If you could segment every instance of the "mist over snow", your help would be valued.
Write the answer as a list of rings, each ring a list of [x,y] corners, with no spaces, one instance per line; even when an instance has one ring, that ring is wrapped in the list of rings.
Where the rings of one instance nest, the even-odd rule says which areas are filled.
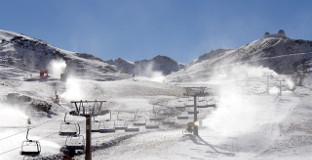
[[[58,59],[54,60],[51,60],[49,63],[47,68],[48,68],[49,73],[51,77],[57,78],[61,77],[59,76],[64,73],[66,68],[66,62],[62,59]]]
[[[149,63],[144,66],[144,67],[137,68],[136,67],[135,72],[138,76],[136,76],[136,79],[141,80],[150,81],[159,82],[161,83],[165,81],[166,79],[162,72],[160,71],[155,71],[153,68],[154,64],[153,62],[149,62]]]
[[[276,99],[266,93],[267,76],[269,76],[269,83],[271,84],[269,87],[269,93],[272,95],[278,95],[279,90],[278,86],[271,86],[275,79],[284,79],[284,88],[292,88],[294,84],[290,78],[286,76],[280,75],[266,67],[259,67],[247,65],[236,65],[232,67],[224,69],[216,67],[210,79],[207,84],[217,85],[215,92],[218,98],[217,109],[214,111],[203,120],[203,125],[217,132],[223,136],[229,137],[238,136],[242,134],[254,133],[261,129],[261,126],[265,126],[269,123],[275,123],[280,122],[287,111],[285,108],[295,107],[296,103],[290,103],[282,110],[276,113],[276,107],[274,102]]]

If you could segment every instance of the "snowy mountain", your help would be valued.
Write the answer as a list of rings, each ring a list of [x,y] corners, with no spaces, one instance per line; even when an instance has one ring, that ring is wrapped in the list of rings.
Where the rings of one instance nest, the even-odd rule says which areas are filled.
[[[0,64],[2,65],[14,67],[18,69],[24,70],[32,72],[37,72],[39,75],[39,70],[48,70],[49,63],[53,60],[64,60],[67,66],[66,70],[72,74],[76,76],[82,77],[86,77],[105,80],[106,79],[117,79],[129,77],[130,76],[124,73],[116,67],[108,64],[103,61],[99,58],[95,57],[92,55],[84,53],[76,53],[63,50],[50,45],[45,42],[41,40],[36,39],[20,34],[8,31],[0,30]]]
[[[211,51],[200,56],[199,56],[198,60],[194,61],[197,63],[201,62],[208,59],[211,59],[212,57],[225,52],[231,50],[229,49],[217,49],[215,50],[211,50]]]
[[[105,61],[108,63],[112,65],[114,65],[128,73],[139,75],[142,75],[149,76],[150,73],[151,75],[151,71],[161,72],[164,75],[168,75],[179,70],[184,67],[184,65],[179,63],[172,59],[166,56],[161,56],[159,55],[149,60],[147,60],[135,61],[134,63],[124,60],[120,58],[113,60]]]
[[[289,74],[293,74],[297,72],[303,64],[309,68],[311,68],[312,64],[312,41],[307,40],[293,39],[289,38],[285,36],[280,36],[277,34],[268,35],[266,33],[263,38],[256,40],[237,49],[227,50],[219,49],[208,53],[201,56],[197,61],[181,71],[169,76],[172,79],[178,81],[197,79],[198,80],[208,78],[211,73],[216,70],[225,70],[230,68],[234,65],[241,64],[250,64],[258,66],[268,67],[278,73]]]
[[[235,160],[239,159],[272,160],[311,159],[312,153],[312,110],[311,101],[312,81],[311,77],[307,77],[302,86],[293,87],[293,81],[285,75],[280,73],[294,73],[303,61],[310,72],[310,63],[311,41],[295,40],[286,37],[282,34],[272,34],[266,33],[265,37],[237,49],[227,50],[216,50],[205,54],[182,70],[180,64],[165,56],[158,56],[150,60],[137,61],[133,63],[120,59],[106,62],[90,54],[68,52],[49,45],[42,41],[19,34],[5,31],[0,31],[0,71],[0,129],[0,159],[27,159],[19,153],[23,148],[20,144],[25,140],[26,128],[30,128],[28,139],[40,141],[41,151],[39,157],[29,157],[33,159],[60,159],[64,156],[60,151],[60,147],[81,147],[85,139],[74,139],[78,137],[86,137],[86,129],[90,127],[93,131],[91,144],[93,159],[97,160],[108,159],[112,160],[125,159],[145,160],[164,159],[216,159]],[[67,64],[69,72],[76,74],[62,81],[58,78],[39,81],[29,81],[22,76],[36,73],[43,68],[50,66],[54,59],[60,59]],[[85,117],[68,115],[65,122],[64,113],[73,113],[77,108],[70,102],[78,100],[106,100],[101,109],[94,109],[96,105],[85,105],[83,110],[94,111],[104,109],[109,110],[110,114],[93,117],[91,126],[86,125]],[[186,91],[184,87],[206,87],[207,96],[194,98],[185,96]],[[130,74],[122,72],[131,72],[147,75],[155,70],[169,76],[157,75],[165,79],[155,81],[152,77],[137,76],[132,78]],[[187,131],[186,128],[197,124],[199,130],[199,136]],[[60,135],[61,131],[76,132],[75,136],[69,137]],[[84,160],[84,150],[79,150],[74,158]],[[194,103],[198,105],[197,121],[189,123],[194,121]],[[137,132],[127,132],[123,127],[137,129]],[[100,132],[104,129],[116,130],[112,133]],[[78,129],[72,125],[79,125],[79,132],[77,136]],[[101,80],[114,79],[114,81],[98,81]],[[136,126],[137,122],[145,125]],[[216,106],[207,108],[204,106]],[[266,66],[271,68],[260,67]]]

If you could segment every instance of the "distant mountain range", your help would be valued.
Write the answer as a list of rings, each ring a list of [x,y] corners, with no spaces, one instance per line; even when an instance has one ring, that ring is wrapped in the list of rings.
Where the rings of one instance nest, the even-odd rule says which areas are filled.
[[[209,72],[213,68],[222,66],[223,68],[232,64],[240,63],[258,65],[268,67],[279,73],[291,74],[297,71],[301,64],[305,64],[311,70],[312,48],[312,41],[292,39],[287,37],[284,31],[280,31],[276,34],[265,33],[264,37],[243,46],[237,49],[217,49],[202,55],[196,60],[186,65],[181,64],[166,56],[159,55],[149,60],[142,60],[131,62],[119,58],[115,60],[103,60],[90,54],[84,53],[76,53],[60,49],[50,45],[41,40],[20,34],[8,31],[0,30],[0,65],[5,66],[13,66],[20,69],[30,71],[36,71],[45,69],[50,61],[54,59],[62,59],[66,62],[68,71],[78,76],[104,80],[122,79],[132,77],[133,74],[138,75],[149,76],[150,72],[156,71],[168,76],[173,80],[197,79],[196,78],[209,76]]]
[[[143,75],[148,76],[147,70],[148,71],[155,71],[162,72],[163,75],[168,75],[181,69],[185,66],[168,57],[159,55],[149,60],[143,60],[132,62],[127,61],[120,58],[113,60],[105,61],[106,63],[117,66],[120,69],[128,73],[131,73],[137,75]]]

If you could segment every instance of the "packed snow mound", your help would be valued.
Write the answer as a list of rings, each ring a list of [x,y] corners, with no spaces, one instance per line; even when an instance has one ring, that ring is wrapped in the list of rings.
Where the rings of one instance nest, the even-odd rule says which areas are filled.
[[[216,54],[212,54],[206,59],[193,64],[184,69],[169,76],[168,79],[175,81],[190,81],[195,80],[200,81],[206,79],[210,77],[212,71],[216,70],[225,70],[239,64],[250,64],[258,66],[268,67],[278,73],[287,74],[295,74],[303,63],[311,70],[312,54],[312,41],[304,40],[292,39],[285,37],[268,37],[266,38],[262,38],[254,41],[237,49],[230,50],[223,52],[217,52]]]
[[[174,60],[166,56],[163,56],[159,55],[149,60],[144,60],[132,62],[127,61],[120,58],[113,60],[105,61],[109,64],[117,66],[119,68],[124,71],[128,73],[134,74],[142,76],[149,76],[150,70],[149,73],[145,73],[146,68],[150,68],[151,71],[155,72],[159,72],[163,75],[168,75],[179,70],[185,66],[181,64],[180,64]]]
[[[83,53],[76,53],[68,51],[63,50],[50,45],[44,41],[33,38],[20,34],[8,31],[0,30],[0,64],[4,66],[11,66],[20,69],[30,71],[38,72],[38,70],[46,70],[50,61],[58,59],[66,61],[67,67],[67,71],[77,76],[83,77],[87,77],[93,79],[100,79],[104,80],[111,79],[121,79],[130,77],[128,74],[124,73],[116,67],[108,64],[99,58],[89,54]]]

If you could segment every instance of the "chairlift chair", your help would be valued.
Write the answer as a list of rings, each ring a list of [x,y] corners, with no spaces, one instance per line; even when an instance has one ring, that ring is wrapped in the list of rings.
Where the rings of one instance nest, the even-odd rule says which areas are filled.
[[[151,112],[151,115],[149,119],[151,121],[158,121],[162,120],[162,118],[158,116],[158,114],[154,111],[155,112]]]
[[[100,122],[99,121],[94,118],[96,117],[93,117],[93,119],[91,123],[91,132],[99,132]]]
[[[171,108],[167,108],[169,109],[165,109],[161,111],[161,115],[167,116],[171,116],[175,114],[174,110]]]
[[[196,113],[195,113],[193,108],[189,109],[187,111],[188,114],[199,114],[199,111],[197,109]]]
[[[115,129],[118,130],[125,130],[127,128],[126,125],[125,121],[119,120],[115,120]]]
[[[125,130],[126,128],[126,124],[124,120],[123,122],[123,120],[119,118],[119,113],[121,112],[118,112],[117,115],[117,120],[115,120],[115,129],[118,130]]]
[[[84,150],[85,144],[84,137],[81,135],[76,135],[74,136],[69,136],[67,137],[65,142],[65,146],[67,149],[80,150]]]
[[[216,108],[216,104],[214,103],[209,104],[208,101],[205,101],[205,104],[202,105],[198,105],[197,108],[210,108],[211,107]]]
[[[131,126],[129,126],[128,122],[125,123],[126,129],[125,127],[125,132],[138,132],[139,131],[139,127]]]
[[[133,123],[134,126],[145,126],[146,124],[146,119],[138,119],[140,120],[135,120]]]
[[[27,139],[22,142],[20,154],[24,156],[29,156],[34,157],[40,155],[41,149],[41,147],[39,141],[35,140],[29,140],[28,137],[29,131],[29,127],[27,130],[26,138]]]
[[[164,125],[174,125],[175,124],[175,120],[174,117],[171,117],[167,119],[162,122]]]
[[[190,105],[185,105],[186,108],[190,108],[194,107],[194,104]]]
[[[185,109],[185,105],[184,104],[182,105],[179,103],[174,104],[176,105],[175,108],[181,110]]]
[[[188,119],[189,117],[189,115],[185,114],[180,114],[182,115],[179,115],[178,114],[177,119],[183,120],[184,119]]]
[[[64,121],[60,126],[60,128],[59,135],[64,136],[70,136],[79,135],[80,133],[80,128],[79,124],[71,123],[66,121],[66,117],[67,113],[65,113],[64,120]]]
[[[148,129],[158,129],[159,128],[159,124],[157,123],[149,123],[151,124],[146,124],[145,128]]]
[[[109,121],[104,121],[103,124],[103,128],[100,128],[99,131],[101,133],[114,133],[116,130],[115,125],[115,121],[113,121],[107,120]]]
[[[146,124],[146,119],[144,118],[138,118],[138,114],[139,110],[134,114],[134,120],[133,125],[136,126],[145,126]]]

